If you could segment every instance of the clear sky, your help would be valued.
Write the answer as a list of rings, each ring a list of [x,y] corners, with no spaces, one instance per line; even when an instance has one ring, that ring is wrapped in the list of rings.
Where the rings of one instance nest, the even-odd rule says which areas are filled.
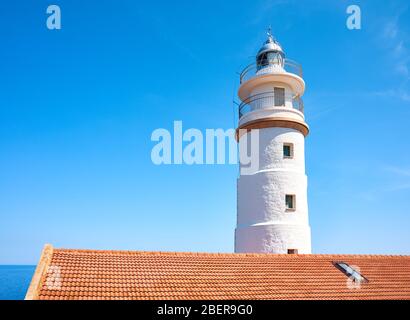
[[[156,166],[151,161],[151,132],[158,128],[172,129],[173,120],[182,120],[184,128],[232,128],[235,123],[232,99],[238,86],[238,71],[250,62],[264,40],[266,28],[270,25],[288,57],[302,64],[307,88],[304,98],[306,119],[312,130],[306,141],[306,164],[309,181],[309,210],[314,253],[355,253],[410,254],[410,59],[410,11],[408,1],[294,1],[290,0],[214,1],[9,1],[0,2],[0,264],[36,264],[44,243],[51,243],[56,247],[110,249],[233,252],[236,215],[236,179],[238,170],[236,165],[180,165]],[[46,28],[46,9],[49,4],[59,4],[62,11],[62,29],[51,31]],[[346,29],[346,7],[358,3],[362,12],[362,30]]]

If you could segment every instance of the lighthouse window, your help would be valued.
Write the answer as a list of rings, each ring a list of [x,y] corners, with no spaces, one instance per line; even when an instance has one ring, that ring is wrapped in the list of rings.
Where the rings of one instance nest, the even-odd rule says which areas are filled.
[[[275,87],[274,90],[274,102],[275,106],[284,106],[285,104],[285,89],[283,88]]]
[[[293,158],[293,144],[289,143],[284,143],[283,146],[283,157],[286,158]]]
[[[295,210],[295,195],[286,195],[285,198],[286,210]]]

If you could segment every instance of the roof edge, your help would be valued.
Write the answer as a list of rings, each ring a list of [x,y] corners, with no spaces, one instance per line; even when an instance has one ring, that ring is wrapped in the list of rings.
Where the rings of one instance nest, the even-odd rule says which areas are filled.
[[[54,249],[51,244],[45,244],[41,253],[40,259],[37,265],[25,297],[25,300],[37,300],[39,296],[39,292],[41,288],[41,284],[44,277],[46,273],[52,257]]]

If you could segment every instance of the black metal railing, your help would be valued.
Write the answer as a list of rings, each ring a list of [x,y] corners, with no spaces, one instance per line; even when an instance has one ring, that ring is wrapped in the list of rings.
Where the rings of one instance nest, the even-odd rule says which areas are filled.
[[[295,109],[303,113],[304,109],[303,100],[299,96],[285,95],[284,99],[278,103],[278,99],[275,99],[275,95],[274,92],[267,92],[253,95],[249,97],[239,104],[239,118],[248,113],[252,111],[260,110],[265,109],[284,108],[289,107],[289,103],[291,103],[293,109]]]
[[[243,69],[243,70],[240,74],[240,83],[242,83],[248,80],[256,75],[264,69],[268,70],[268,74],[269,72],[269,68],[272,67],[272,72],[275,72],[275,64],[269,63],[265,65],[257,65],[256,63],[252,63]],[[285,59],[283,69],[287,72],[294,74],[300,77],[303,77],[303,73],[301,65],[294,61],[289,59]]]

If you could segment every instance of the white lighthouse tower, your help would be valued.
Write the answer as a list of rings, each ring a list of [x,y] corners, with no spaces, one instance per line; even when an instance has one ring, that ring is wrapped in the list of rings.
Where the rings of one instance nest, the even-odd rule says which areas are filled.
[[[310,130],[304,119],[302,96],[305,89],[301,66],[285,58],[285,54],[280,45],[268,31],[268,37],[256,57],[256,62],[245,68],[240,77],[240,87],[238,93],[240,100],[238,133],[240,145],[249,139],[252,130],[259,129],[259,167],[250,173],[239,175],[237,189],[237,226],[235,232],[235,252],[278,253],[311,253],[311,239],[308,218],[307,187],[307,178],[305,171],[304,140]]]

